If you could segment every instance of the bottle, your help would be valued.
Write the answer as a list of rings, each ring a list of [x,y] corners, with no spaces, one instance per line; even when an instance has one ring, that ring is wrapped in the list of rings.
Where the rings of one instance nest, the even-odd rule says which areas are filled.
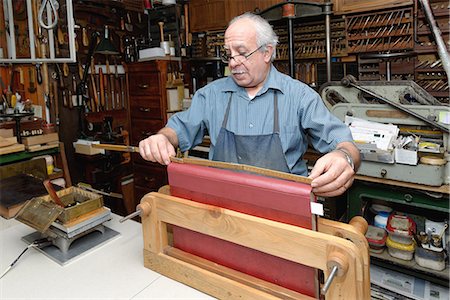
[[[390,213],[385,211],[381,211],[375,216],[374,221],[374,226],[379,227],[385,229],[386,229],[387,224]]]

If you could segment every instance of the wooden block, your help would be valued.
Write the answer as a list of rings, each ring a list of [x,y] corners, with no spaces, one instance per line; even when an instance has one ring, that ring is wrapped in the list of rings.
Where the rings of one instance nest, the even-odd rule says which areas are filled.
[[[0,136],[5,138],[12,137],[14,136],[14,132],[13,129],[2,129],[4,128],[0,129]]]
[[[2,155],[17,152],[24,151],[25,149],[25,145],[21,144],[16,144],[9,146],[0,148],[0,155]]]
[[[16,144],[17,144],[17,138],[13,136],[14,137],[9,137],[5,138],[1,136],[0,137],[0,148],[10,146]]]
[[[59,142],[57,141],[53,142],[50,142],[50,143],[34,145],[26,146],[26,149],[30,152],[40,151],[43,150],[52,148],[56,148],[59,146]]]
[[[9,219],[15,217],[15,216],[23,206],[26,202],[27,201],[10,206],[11,207],[6,207],[0,204],[0,216],[1,216],[6,219]]]
[[[22,143],[27,146],[44,144],[52,142],[59,141],[58,133],[49,133],[51,134],[46,134],[28,137],[24,137],[22,140]]]

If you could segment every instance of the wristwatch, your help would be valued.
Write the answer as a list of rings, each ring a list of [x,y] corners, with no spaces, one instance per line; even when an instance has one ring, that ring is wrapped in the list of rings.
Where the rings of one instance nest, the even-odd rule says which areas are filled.
[[[352,156],[350,154],[346,149],[342,148],[337,148],[333,151],[337,151],[343,153],[347,161],[353,170],[353,171],[357,172],[355,170],[355,168]]]

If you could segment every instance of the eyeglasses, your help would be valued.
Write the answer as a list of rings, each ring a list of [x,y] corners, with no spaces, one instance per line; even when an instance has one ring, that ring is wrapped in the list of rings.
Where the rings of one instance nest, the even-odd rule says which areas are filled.
[[[222,62],[227,63],[229,63],[231,59],[234,59],[235,62],[239,64],[241,64],[247,61],[251,55],[252,55],[263,47],[265,45],[261,45],[256,49],[248,54],[240,54],[233,56],[229,56],[226,52],[222,53],[221,58]]]

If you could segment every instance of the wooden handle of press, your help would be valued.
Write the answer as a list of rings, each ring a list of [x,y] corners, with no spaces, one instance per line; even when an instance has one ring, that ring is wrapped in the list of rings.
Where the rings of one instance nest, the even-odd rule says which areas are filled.
[[[56,192],[53,187],[52,183],[47,179],[48,180],[44,180],[43,184],[50,196],[54,201],[54,202],[62,207],[66,207],[65,206],[60,199],[56,193]]]
[[[327,267],[330,271],[334,266],[338,266],[338,271],[337,276],[340,276],[345,275],[348,269],[349,265],[349,261],[347,256],[340,251],[338,250],[333,250],[329,255],[327,259]]]
[[[351,225],[358,231],[364,235],[367,232],[368,228],[368,224],[366,220],[361,216],[356,216],[352,218],[349,223]]]
[[[158,24],[160,28],[160,37],[162,43],[164,40],[164,32],[163,30],[164,22],[158,22]]]

